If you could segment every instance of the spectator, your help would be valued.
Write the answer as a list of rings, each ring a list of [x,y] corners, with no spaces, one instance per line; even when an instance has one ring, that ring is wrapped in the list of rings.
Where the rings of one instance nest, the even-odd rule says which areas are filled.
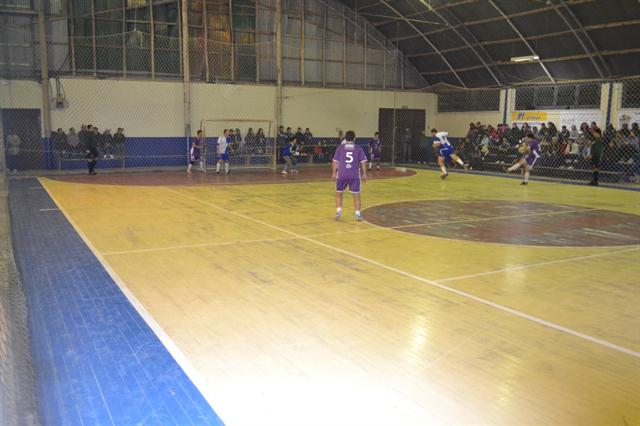
[[[64,132],[62,128],[58,128],[56,131],[52,131],[51,135],[51,139],[53,150],[58,156],[59,160],[63,158],[66,154],[67,142],[67,136]]]
[[[12,128],[9,133],[6,139],[7,163],[6,167],[10,171],[17,172],[22,141],[16,132]]]
[[[298,127],[296,133],[295,132],[296,139],[298,142],[298,144],[305,144],[304,135],[302,132],[302,128],[300,127]]]
[[[550,135],[549,129],[546,125],[545,123],[541,123],[541,126],[539,132],[539,137],[541,141],[545,141],[548,142],[551,140]]]
[[[338,140],[336,145],[339,145],[343,143],[344,139],[344,135],[342,130],[338,130],[338,136],[337,138]]]
[[[549,133],[549,137],[551,138],[560,136],[557,134],[559,134],[558,130],[556,126],[553,122],[549,122],[548,125]],[[560,142],[560,138],[558,138],[559,140]]]
[[[632,128],[629,135],[628,140],[629,140],[629,144],[637,149],[640,149],[640,141],[638,135],[638,133]]]
[[[636,135],[640,135],[640,130],[639,126],[637,122],[635,122],[632,124],[631,131],[633,131]]]
[[[579,133],[575,124],[571,126],[570,134],[569,138],[576,140],[578,139]]]
[[[96,175],[95,168],[99,154],[97,136],[98,132],[96,128],[89,124],[86,129],[86,150],[88,166],[88,170],[90,175]]]
[[[620,130],[620,134],[621,132],[623,136],[628,137],[630,133],[630,131],[628,127],[628,123],[623,123],[621,128]]]
[[[78,148],[80,144],[80,140],[78,135],[73,127],[69,129],[69,133],[67,136],[68,151],[71,153],[77,153],[79,148]]]
[[[531,134],[532,133],[534,135],[534,139],[540,140],[539,139],[540,135],[539,134],[539,130],[537,126],[533,126]]]
[[[114,152],[124,160],[125,154],[125,142],[126,138],[124,134],[124,128],[118,128],[116,133],[113,138]]]
[[[313,136],[309,128],[306,128],[303,137],[304,143],[308,146],[312,144],[313,142]]]
[[[264,132],[262,128],[259,128],[256,134],[256,144],[261,147],[264,147],[266,143],[266,138],[264,134]]]
[[[562,125],[561,130],[558,136],[560,141],[564,142],[570,139],[571,135],[569,131],[566,126],[567,125]]]
[[[239,128],[237,128],[235,132],[235,143],[240,154],[243,155],[245,152],[245,146],[246,142],[244,138],[242,136],[241,132]]]
[[[285,133],[287,138],[287,142],[288,144],[290,139],[293,135],[291,128],[292,127],[287,127],[287,128]]]
[[[424,130],[422,130],[418,139],[419,144],[418,145],[419,152],[418,155],[418,164],[424,163],[425,164],[430,164],[433,160],[433,155],[432,138],[427,136]]]
[[[605,130],[603,134],[603,140],[605,144],[607,144],[611,142],[611,141],[615,139],[617,132],[613,125],[614,124],[609,123],[611,124],[607,125]]]
[[[253,128],[249,128],[245,137],[246,144],[250,147],[252,147],[256,145],[256,135],[254,132]],[[286,137],[286,134],[283,133],[283,137],[287,138]]]
[[[87,145],[87,137],[89,133],[87,126],[88,125],[82,124],[81,129],[78,133],[80,144],[81,149],[82,151],[86,151]]]
[[[512,146],[516,146],[519,142],[520,138],[520,131],[518,127],[517,123],[513,123],[509,133],[509,138],[508,136],[509,141]]]
[[[103,158],[108,159],[106,158],[112,159],[114,158],[113,141],[113,137],[110,132],[110,129],[106,129],[102,135],[101,140],[101,144],[103,148]]]

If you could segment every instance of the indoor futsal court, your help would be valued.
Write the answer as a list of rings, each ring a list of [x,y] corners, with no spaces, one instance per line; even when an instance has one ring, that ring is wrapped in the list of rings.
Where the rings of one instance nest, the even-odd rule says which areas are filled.
[[[132,185],[125,176],[42,178],[39,183],[78,233],[149,324],[164,331],[160,335],[218,414],[228,424],[471,424],[481,419],[483,424],[636,424],[639,420],[638,392],[640,352],[637,279],[640,232],[640,199],[637,192],[542,183],[523,189],[514,180],[457,173],[443,183],[434,172],[385,170],[365,185],[365,222],[333,220],[332,185],[323,169],[306,171],[292,178],[263,174],[208,179],[178,175],[132,176]],[[34,204],[26,213],[36,215]]]
[[[0,0],[0,426],[640,426],[640,0]]]

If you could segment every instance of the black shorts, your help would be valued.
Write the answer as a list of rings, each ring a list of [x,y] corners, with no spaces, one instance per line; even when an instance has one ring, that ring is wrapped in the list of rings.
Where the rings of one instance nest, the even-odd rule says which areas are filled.
[[[600,166],[600,161],[601,157],[599,156],[592,156],[591,159],[591,166],[594,168],[599,168]]]

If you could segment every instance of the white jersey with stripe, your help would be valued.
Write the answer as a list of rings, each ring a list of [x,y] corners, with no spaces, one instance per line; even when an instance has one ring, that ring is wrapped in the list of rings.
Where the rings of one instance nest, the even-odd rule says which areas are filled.
[[[447,138],[448,134],[448,132],[447,132],[441,131],[443,132],[437,132],[435,136],[437,142],[438,142],[443,146],[447,147],[451,145]]]
[[[221,135],[218,139],[217,143],[218,145],[218,153],[221,154],[225,154],[227,151],[228,144],[227,140],[227,136]]]

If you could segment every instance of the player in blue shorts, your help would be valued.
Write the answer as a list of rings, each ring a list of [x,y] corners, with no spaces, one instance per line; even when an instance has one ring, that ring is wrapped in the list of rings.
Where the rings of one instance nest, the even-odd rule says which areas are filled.
[[[355,143],[355,132],[348,130],[345,135],[345,142],[336,148],[332,164],[332,179],[336,181],[336,219],[339,220],[342,216],[343,192],[348,187],[353,196],[355,211],[355,217],[357,221],[363,220],[361,212],[361,201],[360,192],[361,180],[367,181],[366,154],[362,148]]]
[[[431,131],[431,133],[434,138],[433,146],[438,150],[438,157],[437,162],[442,172],[441,175],[441,179],[445,179],[449,176],[445,164],[451,162],[452,160],[466,169],[469,168],[468,164],[464,163],[454,151],[453,147],[447,138],[448,133],[443,131],[439,132],[434,127]]]
[[[197,136],[192,141],[190,151],[190,160],[187,172],[191,174],[192,166],[197,162],[200,166],[200,170],[203,171],[204,167],[201,154],[203,146],[202,135],[202,131],[198,129]]]
[[[520,160],[504,171],[507,173],[511,172],[523,167],[523,180],[521,185],[528,185],[530,172],[540,157],[540,142],[534,137],[533,133],[528,133],[524,140],[523,140],[518,152],[525,155]]]
[[[216,173],[220,173],[221,166],[224,164],[225,174],[230,174],[229,165],[229,150],[230,146],[229,133],[228,129],[224,129],[223,135],[218,138],[217,144],[217,148],[218,160],[216,166]]]

